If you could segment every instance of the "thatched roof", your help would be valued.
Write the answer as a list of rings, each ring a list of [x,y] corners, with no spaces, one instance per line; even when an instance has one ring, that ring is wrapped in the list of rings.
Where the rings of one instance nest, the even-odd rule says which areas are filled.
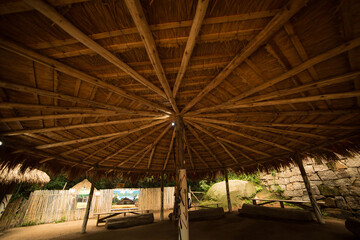
[[[28,183],[41,184],[45,184],[49,182],[50,181],[50,177],[44,172],[36,169],[29,169],[31,168],[22,169],[22,167],[19,163],[15,168],[10,169],[9,167],[6,167],[0,170],[0,183],[2,184],[19,183]]]
[[[276,0],[236,0],[124,1],[106,0],[96,1],[74,0],[41,2],[26,0],[13,2],[4,1],[0,5],[0,91],[1,136],[5,147],[10,160],[43,167],[55,172],[68,171],[74,176],[86,172],[121,174],[128,176],[174,172],[175,131],[171,124],[179,113],[183,117],[185,124],[185,160],[189,175],[198,176],[227,168],[246,172],[262,169],[276,168],[290,163],[295,154],[329,160],[335,160],[342,156],[351,156],[359,152],[360,114],[360,1]]]

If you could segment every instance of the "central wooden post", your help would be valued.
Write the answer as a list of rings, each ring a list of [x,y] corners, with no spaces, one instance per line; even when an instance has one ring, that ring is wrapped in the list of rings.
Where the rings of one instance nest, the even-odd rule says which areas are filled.
[[[179,168],[179,184],[180,212],[178,224],[178,240],[189,240],[189,230],[188,207],[188,197],[187,184],[185,164],[184,157],[184,142],[183,138],[184,134],[184,127],[183,120],[181,116],[176,116],[176,122],[177,144],[176,153],[177,161],[176,161]]]
[[[225,168],[224,173],[225,178],[226,190],[227,196],[228,208],[228,212],[232,212],[232,208],[230,196],[229,185],[228,176],[228,172]]]
[[[325,224],[325,222],[323,219],[323,217],[320,209],[316,201],[313,196],[313,194],[310,183],[303,165],[303,163],[299,155],[296,155],[294,159],[298,166],[300,171],[307,190],[308,195],[312,206],[316,217],[318,222],[321,224]]]
[[[86,209],[83,221],[82,229],[82,233],[86,233],[86,229],[89,215],[90,211],[91,204],[93,196],[94,190],[94,184],[91,180],[90,183],[91,181],[91,187],[88,200],[87,202]]]

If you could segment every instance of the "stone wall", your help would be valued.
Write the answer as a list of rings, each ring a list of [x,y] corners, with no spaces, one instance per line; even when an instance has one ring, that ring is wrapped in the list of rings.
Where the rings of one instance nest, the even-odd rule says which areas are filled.
[[[331,208],[350,209],[359,212],[360,208],[360,157],[341,160],[335,163],[327,164],[318,164],[313,160],[310,159],[304,162],[304,166],[311,183],[312,188],[316,199],[324,201],[326,206]],[[293,199],[294,200],[309,200],[298,166],[292,166],[289,168],[285,168],[278,172],[273,171],[268,174],[264,173],[259,174],[263,185],[267,187],[270,191],[279,193],[284,197]]]

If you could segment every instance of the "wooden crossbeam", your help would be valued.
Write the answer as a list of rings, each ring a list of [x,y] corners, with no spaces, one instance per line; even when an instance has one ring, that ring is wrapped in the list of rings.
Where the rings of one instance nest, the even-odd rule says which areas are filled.
[[[76,139],[65,141],[53,143],[37,146],[34,148],[39,149],[44,149],[68,145],[81,143],[85,142],[92,141],[104,138],[115,136],[127,135],[154,126],[162,123],[169,120],[159,120],[148,124],[146,124],[136,128],[119,132],[111,133],[84,138]]]
[[[197,124],[190,121],[187,122],[199,130],[203,132],[212,138],[223,148],[230,158],[232,158],[235,163],[239,163],[239,162],[231,153],[221,141],[213,134],[203,128]]]
[[[152,149],[148,162],[148,164],[147,168],[150,169],[151,164],[156,148],[156,144]]]
[[[132,146],[141,141],[155,132],[159,130],[164,127],[164,126],[169,123],[163,123],[165,124],[160,124],[160,125],[154,128],[134,141],[122,147],[115,152],[107,156],[102,160],[97,163],[100,164],[101,164],[106,161],[110,159],[119,154],[126,149],[127,149]]]
[[[187,125],[187,126],[190,131],[195,137],[198,141],[206,150],[213,158],[221,168],[223,165],[219,160],[215,154],[207,145],[202,139],[196,131],[188,124]]]
[[[130,67],[125,63],[118,58],[107,50],[91,39],[72,24],[65,18],[61,15],[51,6],[44,2],[40,0],[24,0],[24,2],[32,7],[47,17],[55,23],[71,36],[73,37],[86,46],[91,49],[123,71],[129,74],[134,79],[147,87],[161,96],[165,98],[167,97],[162,90],[147,80]]]
[[[329,100],[341,99],[348,98],[356,97],[360,96],[360,91],[352,91],[350,92],[336,93],[319,95],[311,96],[296,98],[289,99],[275,100],[265,101],[246,103],[242,103],[242,102],[223,105],[224,106],[220,108],[222,109],[231,109],[246,108],[250,108],[264,106],[282,105],[292,103],[303,103],[316,101]],[[205,111],[205,109],[201,109],[201,112]],[[210,109],[214,111],[215,108]],[[200,111],[195,112],[199,114]],[[208,111],[210,111],[209,108]]]
[[[212,90],[225,80],[227,76],[229,76],[232,71],[251,55],[274,34],[294,15],[307,4],[307,0],[294,1],[290,0],[281,10],[268,24],[265,28],[242,49],[240,53],[236,55],[234,59],[208,84],[199,94],[188,103],[182,111],[184,113],[191,109],[197,103]]]
[[[123,161],[117,164],[116,163],[116,167],[119,167],[130,161],[132,159],[136,157],[141,154],[142,154],[138,161],[141,161],[150,150],[151,150],[152,144],[149,144],[148,146],[139,151],[138,151],[134,154],[127,158]]]
[[[175,98],[180,86],[182,79],[184,76],[187,69],[188,64],[189,64],[192,53],[196,43],[196,40],[199,34],[206,12],[209,2],[209,0],[205,0],[203,1],[198,1],[194,19],[191,27],[189,36],[186,45],[181,63],[180,68],[177,75],[173,89],[173,97]]]
[[[74,113],[70,114],[60,114],[42,115],[30,116],[12,117],[0,118],[0,122],[7,122],[26,121],[47,120],[58,119],[77,118],[90,117],[109,116],[117,116],[117,114],[106,114],[88,113]]]
[[[286,72],[262,84],[243,93],[242,93],[226,102],[218,105],[207,108],[202,108],[201,111],[206,111],[222,109],[227,109],[226,107],[245,98],[258,92],[274,85],[289,78],[317,64],[350,50],[360,46],[360,37],[359,37],[338,46],[314,57],[308,60]],[[198,109],[197,113],[201,112]],[[327,100],[325,99],[318,99],[321,100]]]
[[[240,117],[252,117],[254,116],[273,117],[298,116],[303,116],[326,115],[342,115],[360,113],[360,109],[342,109],[340,110],[324,110],[302,111],[286,111],[284,112],[266,111],[242,112],[234,113],[225,112],[221,113],[216,112],[216,113],[195,114],[194,112],[189,112],[183,116],[186,118],[187,117],[196,117],[217,118]]]
[[[276,9],[274,10],[268,10],[256,12],[252,12],[234,15],[206,18],[203,21],[203,25],[208,25],[217,24],[238,22],[243,21],[266,18],[274,16],[280,11]],[[134,34],[139,33],[136,27],[128,28],[106,32],[97,33],[87,36],[92,39],[95,40]],[[76,39],[70,38],[68,39],[60,40],[56,40],[48,42],[30,43],[29,46],[34,49],[42,49],[58,47],[79,43]],[[150,25],[150,31],[156,31],[172,29],[176,29],[190,27],[193,25],[193,20],[184,20],[186,21],[174,22],[160,23],[158,24]],[[180,44],[182,39],[183,38],[176,38]],[[222,39],[222,33],[219,33],[219,39]],[[156,43],[161,45],[162,42],[156,41]],[[170,44],[165,42],[164,42],[164,44]],[[130,49],[132,44],[130,42]],[[204,35],[200,35],[201,38]]]
[[[146,51],[155,71],[157,76],[174,111],[178,114],[178,110],[167,79],[162,65],[160,59],[156,46],[154,39],[142,8],[141,4],[139,0],[124,0],[135,24],[144,43]]]
[[[188,146],[190,150],[194,152],[195,154],[199,159],[206,167],[210,169],[209,165],[206,163],[206,162],[196,150],[197,149],[192,148],[190,145]]]
[[[288,151],[293,152],[295,151],[285,146],[268,141],[263,139],[246,134],[236,131],[220,126],[214,124],[201,121],[193,120],[194,121],[200,122],[201,124],[215,128],[222,131],[230,133],[234,135],[240,136],[244,138],[245,138],[268,145],[282,149]]]
[[[263,156],[270,157],[272,156],[262,151],[259,151],[250,147],[244,146],[246,145],[240,144],[238,143],[225,138],[219,137],[218,138],[218,139],[224,142],[226,142],[241,148],[258,154]]]
[[[139,96],[137,96],[111,84],[109,84],[101,80],[76,69],[58,61],[54,60],[15,43],[4,39],[0,37],[0,47],[14,53],[22,56],[26,58],[44,65],[55,69],[68,75],[76,78],[91,84],[102,88],[115,93],[125,98],[140,102],[143,104],[152,108],[160,110],[169,114],[170,110],[165,107],[147,100]],[[54,81],[58,81],[56,72],[55,71]]]
[[[214,119],[201,118],[191,117],[187,117],[186,119],[206,122],[225,125],[242,127],[247,128],[254,130],[263,130],[268,132],[272,132],[284,134],[294,135],[313,138],[320,139],[328,139],[332,137],[328,137],[310,133],[302,132],[287,130],[277,129],[275,128],[263,127],[255,122],[248,123],[237,122],[224,120]]]
[[[54,92],[26,86],[7,82],[0,82],[0,87],[17,91],[24,92],[33,93],[35,94],[49,97],[63,100],[67,101],[80,103],[93,105],[101,107],[109,110],[116,111],[123,114],[131,114],[135,115],[150,114],[157,114],[154,112],[140,111],[132,110],[107,104],[96,101],[86,99],[58,93],[54,93]]]
[[[6,136],[13,136],[26,134],[31,133],[42,133],[56,131],[63,131],[73,129],[81,128],[98,127],[127,123],[158,120],[168,118],[165,116],[161,117],[153,117],[135,118],[110,121],[91,123],[72,125],[60,126],[56,127],[44,128],[34,129],[16,130],[18,131],[5,132],[1,133],[1,135]]]
[[[164,163],[163,168],[162,170],[165,171],[168,163],[169,157],[170,159],[171,152],[173,148],[174,141],[176,134],[176,129],[174,128],[170,143],[166,158]]]

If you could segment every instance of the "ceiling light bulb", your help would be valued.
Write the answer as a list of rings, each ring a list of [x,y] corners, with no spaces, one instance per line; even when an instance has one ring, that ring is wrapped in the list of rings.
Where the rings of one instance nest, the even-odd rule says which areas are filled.
[[[176,123],[172,122],[172,126],[175,126],[175,124]]]

